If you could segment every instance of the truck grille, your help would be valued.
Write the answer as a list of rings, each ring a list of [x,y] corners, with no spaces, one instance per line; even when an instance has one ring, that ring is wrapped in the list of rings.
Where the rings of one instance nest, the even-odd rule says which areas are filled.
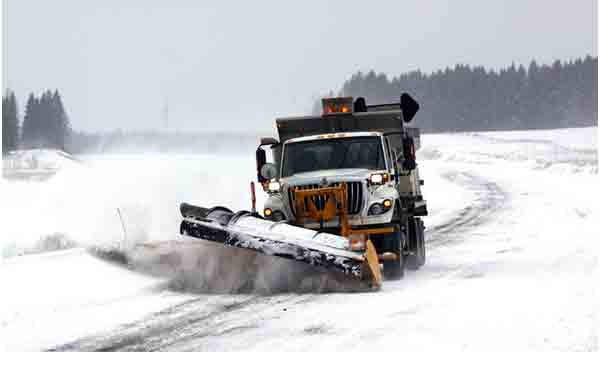
[[[347,186],[347,201],[348,213],[351,215],[358,214],[362,206],[363,195],[362,182],[346,182]],[[311,198],[314,202],[317,209],[322,210],[325,205],[325,196],[317,196],[312,198]],[[295,195],[291,188],[287,190],[291,209],[293,214],[295,215]],[[302,189],[312,189],[321,187],[317,184],[309,184],[307,185],[296,186],[293,188]],[[333,183],[329,186],[338,186],[341,184],[339,183]]]

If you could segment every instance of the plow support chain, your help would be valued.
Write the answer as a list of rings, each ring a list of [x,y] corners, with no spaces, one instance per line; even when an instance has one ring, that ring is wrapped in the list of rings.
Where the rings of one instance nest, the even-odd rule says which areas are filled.
[[[371,242],[367,241],[365,251],[351,251],[348,239],[344,237],[294,226],[283,222],[275,222],[266,220],[256,214],[245,211],[234,213],[229,209],[222,207],[205,208],[183,203],[180,207],[180,211],[183,217],[180,227],[181,234],[230,246],[252,250],[262,254],[280,257],[327,269],[336,271],[343,274],[349,278],[359,281],[371,288],[379,288],[381,284],[381,275],[377,255]]]

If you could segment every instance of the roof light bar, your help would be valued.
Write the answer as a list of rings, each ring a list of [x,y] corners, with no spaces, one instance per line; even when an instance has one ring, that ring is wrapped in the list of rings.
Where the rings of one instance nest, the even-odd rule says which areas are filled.
[[[332,98],[322,98],[323,115],[340,114],[345,114],[353,112],[353,97],[336,97]]]

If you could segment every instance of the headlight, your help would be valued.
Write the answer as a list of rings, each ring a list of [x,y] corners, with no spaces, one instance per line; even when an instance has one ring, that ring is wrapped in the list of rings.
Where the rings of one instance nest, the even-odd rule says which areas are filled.
[[[382,204],[378,203],[373,203],[369,209],[368,214],[371,215],[378,215],[383,213],[384,211]]]
[[[265,208],[263,212],[265,217],[270,218],[273,213],[272,209],[268,208]]]
[[[370,182],[374,184],[381,184],[383,181],[383,175],[381,174],[374,174],[370,176]]]
[[[268,185],[267,190],[270,192],[279,192],[281,187],[279,182],[277,181],[272,181],[268,183]]]
[[[371,205],[368,211],[368,215],[379,215],[385,213],[390,210],[393,204],[391,200],[390,199],[386,199],[381,203],[375,203]]]
[[[387,173],[375,173],[377,174],[372,174],[369,179],[370,183],[376,185],[382,184],[388,182],[389,180],[389,174]]]

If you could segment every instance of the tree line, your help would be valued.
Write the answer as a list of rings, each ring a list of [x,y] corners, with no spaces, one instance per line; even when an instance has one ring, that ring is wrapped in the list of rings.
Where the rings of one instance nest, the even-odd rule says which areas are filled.
[[[59,92],[47,90],[37,97],[32,93],[28,97],[22,123],[20,123],[17,102],[14,92],[7,90],[2,100],[2,150],[3,154],[18,148],[28,149],[33,148],[53,148],[67,151],[71,129],[70,123]]]
[[[426,132],[528,129],[554,128],[597,125],[598,117],[597,99],[598,89],[597,81],[598,57],[587,56],[573,61],[562,62],[558,60],[549,65],[540,65],[534,60],[527,66],[513,64],[497,71],[479,66],[459,65],[427,74],[418,70],[390,78],[385,74],[372,71],[366,73],[358,72],[345,81],[337,96],[364,96],[369,104],[398,102],[401,92],[408,92],[420,103],[421,109],[415,118],[416,124]],[[313,107],[313,113],[320,113],[321,106],[318,100]]]

